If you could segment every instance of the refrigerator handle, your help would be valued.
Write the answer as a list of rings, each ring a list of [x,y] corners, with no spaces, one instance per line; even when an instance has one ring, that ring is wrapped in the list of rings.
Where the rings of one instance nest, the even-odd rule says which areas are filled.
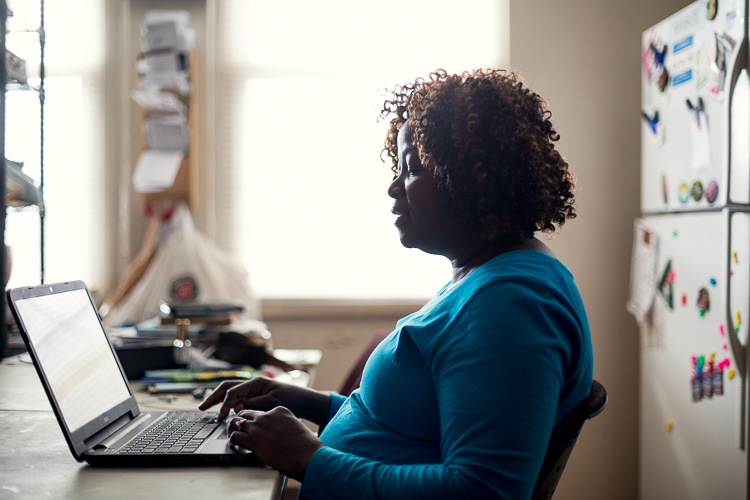
[[[729,304],[729,286],[727,286],[727,308],[726,315],[728,328],[726,328],[731,350],[739,376],[739,390],[741,395],[740,408],[740,416],[739,449],[745,450],[745,436],[746,396],[745,392],[746,368],[747,357],[745,348],[740,341],[733,325],[733,320]]]
[[[731,219],[734,212],[731,210],[727,210],[728,216],[726,220],[727,236],[727,243],[725,261],[726,264],[725,275],[728,279],[725,280],[726,301],[725,299],[726,334],[729,339],[729,343],[731,351],[739,377],[739,388],[741,396],[740,407],[740,416],[739,449],[745,450],[745,437],[746,431],[745,427],[746,409],[746,394],[745,385],[747,370],[747,347],[739,340],[738,331],[734,326],[734,321],[731,310],[731,279],[728,278],[732,275],[731,265],[732,261],[732,226]]]
[[[741,343],[737,332],[734,327],[734,321],[732,317],[731,309],[729,304],[730,292],[728,284],[727,286],[727,304],[726,319],[727,317],[729,343],[736,367],[742,381],[744,381],[746,376],[746,362],[747,358],[746,353],[746,347]]]

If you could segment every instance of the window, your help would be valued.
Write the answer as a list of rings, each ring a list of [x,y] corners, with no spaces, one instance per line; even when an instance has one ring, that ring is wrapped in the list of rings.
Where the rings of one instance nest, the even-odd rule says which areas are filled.
[[[102,276],[103,240],[102,192],[103,184],[101,92],[104,45],[103,31],[104,17],[102,0],[69,0],[65,2],[46,2],[45,7],[45,143],[44,171],[45,225],[45,282],[82,279],[92,286],[99,284]],[[40,180],[39,98],[35,91],[13,91],[6,94],[6,158],[24,163],[23,171],[38,184]],[[40,283],[40,226],[38,209],[26,208],[19,211],[12,209],[7,212],[5,242],[10,248],[12,263],[9,286],[31,285]],[[37,33],[12,32],[7,35],[7,48],[26,60],[30,84],[38,87],[39,41]],[[26,21],[29,27],[37,28],[39,22],[40,2],[36,0],[17,0],[9,3],[15,21]]]
[[[508,1],[487,0],[467,2],[407,0],[387,8],[381,3],[337,0],[269,2],[234,0],[218,3],[218,77],[219,83],[218,150],[224,152],[218,162],[217,185],[224,187],[217,210],[219,220],[228,220],[223,237],[249,269],[255,293],[267,298],[426,298],[451,279],[448,260],[401,247],[386,191],[391,179],[390,164],[379,160],[387,124],[375,121],[385,90],[440,68],[453,72],[482,67],[508,67]]]

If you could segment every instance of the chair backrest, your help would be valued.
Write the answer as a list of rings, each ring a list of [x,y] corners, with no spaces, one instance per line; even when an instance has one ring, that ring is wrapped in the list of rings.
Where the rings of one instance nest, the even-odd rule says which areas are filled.
[[[586,420],[598,415],[605,407],[607,403],[607,393],[604,387],[598,381],[594,380],[589,394],[584,400],[577,404],[564,420],[553,430],[543,464],[534,489],[532,500],[550,499],[554,493],[575,444]]]

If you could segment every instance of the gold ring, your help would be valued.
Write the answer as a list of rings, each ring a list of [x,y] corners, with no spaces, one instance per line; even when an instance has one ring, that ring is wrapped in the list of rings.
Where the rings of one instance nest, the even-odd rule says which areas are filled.
[[[236,426],[238,431],[241,431],[242,429],[242,425],[248,420],[245,418],[240,418],[237,422]]]

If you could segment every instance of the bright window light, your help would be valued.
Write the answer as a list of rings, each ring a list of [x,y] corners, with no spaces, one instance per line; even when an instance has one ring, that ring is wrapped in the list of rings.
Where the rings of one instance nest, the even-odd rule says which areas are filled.
[[[224,98],[219,109],[221,163],[219,177],[227,190],[219,215],[228,218],[226,241],[250,271],[253,288],[263,298],[427,298],[451,279],[448,260],[401,247],[387,191],[391,178],[390,165],[379,160],[387,124],[375,122],[385,91],[441,67],[450,72],[491,67],[508,68],[508,1],[489,0],[469,2],[406,0],[384,10],[382,3],[335,0],[268,2],[238,0],[219,3],[219,94]]]
[[[44,163],[45,233],[45,282],[83,279],[94,289],[100,284],[103,273],[103,186],[102,137],[103,121],[101,101],[102,70],[104,61],[103,0],[71,0],[64,2],[45,2],[46,51]],[[14,90],[6,93],[6,121],[5,154],[8,159],[24,163],[23,172],[32,178],[36,184],[40,184],[40,114],[39,93],[31,90],[20,91]],[[5,244],[9,246],[12,261],[9,287],[39,284],[41,280],[41,237],[39,211],[35,206],[21,209],[9,209],[6,216]],[[37,33],[11,31],[7,36],[8,48],[26,60],[30,85],[39,86],[39,38]],[[39,27],[39,0],[17,0],[9,4],[14,13],[10,28]]]

